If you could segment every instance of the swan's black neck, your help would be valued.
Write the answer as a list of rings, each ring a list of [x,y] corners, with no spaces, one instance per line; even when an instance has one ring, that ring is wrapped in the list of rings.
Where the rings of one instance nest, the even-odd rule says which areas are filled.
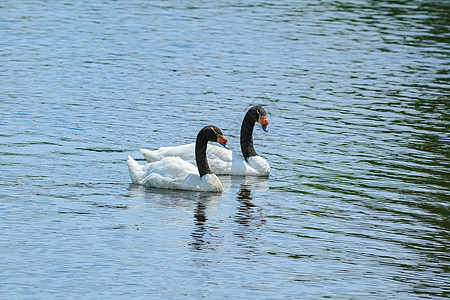
[[[248,156],[249,157],[258,155],[254,149],[253,140],[253,131],[255,123],[258,119],[259,116],[254,108],[251,108],[246,114],[243,121],[241,128],[240,135],[240,139],[241,149],[243,156],[247,161]]]
[[[210,168],[207,159],[206,152],[208,141],[208,139],[206,135],[204,130],[201,130],[198,135],[196,140],[195,151],[196,162],[200,177],[204,176],[206,174],[211,174],[213,173]]]

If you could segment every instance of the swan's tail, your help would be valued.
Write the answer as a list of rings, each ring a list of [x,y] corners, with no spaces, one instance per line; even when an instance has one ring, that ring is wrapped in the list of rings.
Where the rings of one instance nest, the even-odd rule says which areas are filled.
[[[157,152],[159,151],[155,150],[141,149],[140,150],[147,162],[153,162],[161,160],[164,156],[163,156]]]
[[[133,183],[138,184],[142,184],[144,181],[146,174],[146,169],[144,165],[141,165],[137,162],[130,156],[128,156],[127,164],[129,171],[130,177]]]

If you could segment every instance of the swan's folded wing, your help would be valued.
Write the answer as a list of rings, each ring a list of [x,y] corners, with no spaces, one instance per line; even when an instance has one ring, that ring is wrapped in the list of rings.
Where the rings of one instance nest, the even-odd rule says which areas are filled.
[[[197,167],[190,163],[178,157],[165,157],[158,162],[151,163],[147,171],[147,174],[156,173],[162,176],[166,176],[170,178],[181,177],[185,177],[189,174],[193,173],[198,174]]]
[[[195,143],[193,143],[184,145],[171,147],[162,147],[156,150],[141,149],[141,151],[147,161],[150,162],[158,161],[166,157],[178,157],[191,163],[195,164]]]
[[[208,145],[207,153],[208,161],[211,169],[215,174],[224,175],[258,175],[258,172],[254,169],[244,160],[242,156],[233,151],[214,145]]]
[[[152,163],[150,162],[155,162],[160,160],[165,157],[161,155],[158,151],[158,150],[140,149],[140,150],[144,157],[147,162]]]
[[[202,190],[202,186],[200,176],[197,174],[190,174],[186,176],[181,184],[183,187],[183,189],[193,190],[197,191],[201,191]]]
[[[195,190],[198,188],[187,186],[184,182],[189,175],[193,174],[199,177],[197,167],[186,161],[185,161],[178,157],[165,157],[159,161],[148,164],[147,175],[145,179],[145,184],[148,186],[160,188],[171,189],[184,189]]]

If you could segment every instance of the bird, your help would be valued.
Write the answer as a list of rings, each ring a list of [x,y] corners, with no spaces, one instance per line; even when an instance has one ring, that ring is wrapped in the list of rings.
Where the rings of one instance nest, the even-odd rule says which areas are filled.
[[[270,172],[270,165],[266,160],[257,154],[253,144],[253,131],[255,123],[258,122],[264,132],[268,132],[267,128],[268,124],[266,111],[260,106],[253,106],[246,112],[241,126],[240,137],[240,141],[242,156],[236,152],[230,151],[215,145],[209,145],[207,152],[208,161],[210,161],[212,170],[215,174],[224,175],[242,175],[269,176]],[[195,165],[195,143],[185,145],[169,147],[162,147],[156,150],[140,149],[147,162],[155,162],[167,157],[178,157]]]
[[[223,192],[223,187],[218,177],[212,171],[208,163],[206,152],[208,141],[217,142],[227,151],[231,152],[227,144],[228,141],[219,128],[213,125],[209,125],[202,128],[198,133],[195,144],[195,155],[196,167],[194,164],[175,156],[171,156],[165,157],[157,161],[148,163],[144,165],[140,164],[130,156],[128,156],[127,164],[130,176],[133,183],[157,188],[183,190],[217,192]]]

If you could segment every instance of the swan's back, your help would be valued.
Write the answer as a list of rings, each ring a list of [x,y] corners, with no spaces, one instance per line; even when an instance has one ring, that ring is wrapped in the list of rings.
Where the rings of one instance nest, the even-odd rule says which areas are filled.
[[[158,161],[166,157],[179,157],[186,161],[190,162],[195,164],[195,143],[188,144],[179,146],[167,147],[161,147],[156,150],[140,149],[146,160],[146,161],[151,162]]]
[[[266,160],[259,156],[249,157],[247,162],[237,153],[216,145],[208,145],[207,154],[207,158],[213,173],[221,175],[243,175],[268,176],[270,172],[270,167]],[[195,144],[184,145],[171,147],[162,147],[156,150],[140,149],[147,162],[153,162],[170,157],[178,157],[194,165],[196,164],[195,159]]]

